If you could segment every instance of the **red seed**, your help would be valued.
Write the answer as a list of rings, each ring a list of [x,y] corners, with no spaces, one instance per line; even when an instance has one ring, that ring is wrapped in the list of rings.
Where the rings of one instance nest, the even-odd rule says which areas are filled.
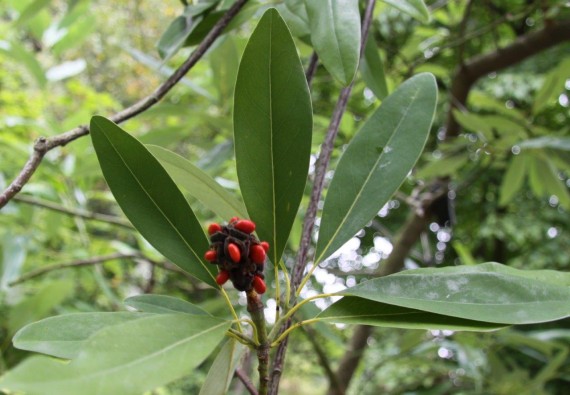
[[[263,264],[265,260],[266,256],[266,255],[265,251],[261,245],[255,244],[250,247],[249,255],[252,261],[257,264]]]
[[[208,229],[208,233],[209,235],[213,235],[213,234],[222,230],[222,229],[220,225],[216,223],[213,223],[209,225]]]
[[[234,217],[233,217],[229,220],[229,224],[231,224],[238,221],[240,219],[236,216]]]
[[[247,220],[239,220],[234,226],[235,226],[235,228],[245,233],[250,234],[255,230],[256,226],[254,222]]]
[[[217,254],[215,250],[208,250],[204,255],[204,257],[207,261],[212,262],[216,261],[217,257]]]
[[[265,252],[269,252],[268,251],[270,247],[269,243],[265,241],[261,242],[260,244]]]
[[[238,263],[241,259],[241,254],[239,248],[236,244],[232,243],[229,243],[227,247],[227,251],[230,256],[230,257],[234,262]]]
[[[266,285],[264,281],[261,277],[257,276],[254,276],[252,284],[253,284],[253,287],[258,294],[264,294],[266,291]]]
[[[228,271],[224,270],[221,270],[216,277],[216,280],[217,284],[222,285],[226,283],[228,281],[230,274]]]

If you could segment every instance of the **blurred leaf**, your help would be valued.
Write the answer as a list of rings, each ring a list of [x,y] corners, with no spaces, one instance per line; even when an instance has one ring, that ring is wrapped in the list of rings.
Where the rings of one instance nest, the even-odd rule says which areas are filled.
[[[371,34],[367,39],[364,56],[360,65],[360,71],[363,79],[368,87],[375,95],[378,99],[383,100],[388,94],[388,89],[385,76],[383,63],[374,39]]]
[[[382,0],[386,3],[392,6],[416,19],[423,23],[427,23],[431,20],[428,8],[426,6],[423,0]]]
[[[234,108],[234,132],[238,179],[245,204],[252,220],[256,222],[258,236],[271,244],[270,256],[273,262],[278,263],[285,246],[302,197],[308,172],[311,139],[312,119],[310,98],[306,80],[293,40],[285,24],[275,9],[270,9],[264,15],[250,38],[243,55],[237,77]]]
[[[218,92],[218,101],[222,107],[227,103],[231,103],[231,99],[234,93],[235,83],[239,62],[239,56],[235,41],[232,36],[226,36],[214,50],[210,54],[210,63],[213,73],[213,80]]]
[[[536,149],[549,148],[559,150],[570,151],[570,137],[543,136],[538,138],[526,140],[518,143],[517,145],[522,149]]]
[[[0,388],[24,392],[29,395],[92,395],[107,394],[138,395],[170,382],[186,375],[199,365],[215,348],[224,336],[231,323],[207,316],[193,316],[185,314],[160,314],[126,322],[102,329],[89,338],[77,357],[67,365],[47,357],[39,357],[29,358],[0,379]]]
[[[477,264],[477,263],[471,252],[466,245],[458,241],[454,241],[453,240],[452,245],[456,252],[459,257],[464,265],[473,265]]]
[[[12,306],[8,312],[8,319],[7,324],[9,338],[18,330],[24,326],[32,322],[46,317],[53,309],[61,304],[64,300],[72,295],[74,290],[74,285],[71,281],[63,280],[58,280],[45,283],[34,295],[27,297],[14,306]]]
[[[183,313],[195,315],[211,315],[197,306],[181,299],[165,295],[145,294],[133,296],[126,299],[124,302],[125,306],[131,307],[139,311],[147,313],[169,314],[176,313]]]
[[[397,190],[403,182],[419,157],[427,140],[434,115],[437,98],[437,89],[434,77],[429,74],[420,74],[406,81],[385,100],[354,137],[340,159],[325,200],[317,245],[316,261],[320,262],[333,253],[369,222]]]
[[[351,82],[357,70],[359,61],[361,35],[360,16],[357,0],[324,0],[318,1],[306,0],[305,5],[308,17],[312,44],[319,57],[319,59],[335,79],[345,86]]]
[[[454,317],[500,324],[526,324],[553,321],[570,316],[568,301],[570,297],[570,287],[560,284],[560,277],[564,276],[565,282],[570,280],[570,273],[563,273],[552,271],[522,271],[496,263],[486,263],[481,265],[438,268],[430,268],[410,270],[365,282],[341,292],[345,295],[355,296],[382,303]]]
[[[507,205],[514,197],[522,187],[524,182],[525,177],[528,170],[528,165],[529,163],[526,155],[519,154],[512,157],[505,175],[501,184],[499,204],[503,206]]]
[[[570,70],[570,59],[566,59],[558,64],[556,67],[547,74],[541,87],[536,93],[533,105],[532,112],[535,115],[539,113],[558,99],[559,95],[564,92],[565,81],[570,77],[568,70]]]
[[[461,331],[490,331],[499,329],[505,326],[496,324],[436,314],[432,313],[378,302],[357,297],[346,296],[325,309],[317,318],[331,322],[349,324],[369,325],[382,327],[412,329],[441,329]]]
[[[37,59],[34,54],[30,53],[27,49],[17,42],[10,42],[0,41],[0,53],[4,53],[22,64],[28,71],[32,77],[33,77],[40,88],[44,88],[47,83],[47,79],[43,68]]]
[[[67,32],[52,48],[54,54],[61,56],[66,51],[70,49],[76,48],[86,40],[89,35],[96,31],[97,28],[96,17],[89,15],[82,20],[70,26],[69,30]]]
[[[228,389],[240,359],[246,350],[245,346],[233,339],[229,339],[223,346],[211,366],[205,381],[200,391],[199,395],[224,395],[228,393]]]
[[[160,38],[157,44],[157,49],[160,56],[165,62],[171,58],[181,48],[193,29],[195,22],[192,15],[180,15],[174,19]]]
[[[99,116],[91,118],[90,133],[103,174],[115,198],[125,214],[145,239],[168,259],[197,278],[211,285],[216,286],[213,266],[203,260],[202,255],[210,246],[199,222],[184,197],[166,171],[157,160],[142,144],[111,121]]]
[[[127,312],[115,312],[109,313],[75,313],[47,318],[30,324],[18,331],[13,340],[14,346],[20,349],[41,353],[61,358],[72,359],[76,357],[86,341],[89,337],[103,328],[123,323],[132,320],[148,317],[150,315]]]
[[[26,244],[28,240],[21,236],[7,234],[2,239],[0,244],[2,248],[0,250],[2,259],[0,269],[0,294],[3,292],[8,291],[8,284],[20,276],[23,265],[27,255],[27,251]]]
[[[52,0],[34,0],[22,11],[20,15],[16,21],[16,24],[20,25],[25,23],[31,19],[52,2]]]
[[[207,207],[223,219],[228,220],[234,216],[238,216],[241,218],[247,218],[247,212],[243,204],[222,187],[208,175],[198,168],[182,157],[172,152],[161,147],[151,145],[146,148],[159,160],[169,174],[177,184],[181,186],[191,195],[200,201]]]
[[[455,173],[469,162],[469,157],[464,151],[459,155],[454,155],[435,160],[428,163],[415,174],[416,178],[421,179],[430,179],[436,177],[457,174]]]
[[[476,115],[472,113],[457,111],[459,110],[453,110],[453,116],[462,127],[469,131],[474,133],[481,134],[488,141],[493,138],[493,132],[491,127],[488,123],[483,116]]]

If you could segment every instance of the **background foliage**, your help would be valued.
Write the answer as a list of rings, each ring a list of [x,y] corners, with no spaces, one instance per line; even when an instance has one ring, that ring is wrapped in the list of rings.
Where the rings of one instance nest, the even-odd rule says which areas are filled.
[[[478,55],[490,53],[554,22],[568,23],[570,11],[564,1],[427,1],[429,14],[415,1],[377,3],[369,42],[341,125],[331,168],[335,168],[343,148],[393,89],[415,73],[432,72],[437,78],[439,97],[435,123],[422,158],[394,198],[379,211],[377,217],[316,270],[304,296],[342,290],[373,274],[385,261],[394,247],[394,237],[418,202],[414,198],[436,177],[448,177],[453,181],[449,195],[456,216],[453,225],[445,224],[447,207],[442,204],[405,261],[408,268],[453,265],[495,261],[517,268],[568,270],[570,263],[569,208],[570,60],[568,43],[562,43],[501,71],[488,74],[474,85],[466,103],[452,110],[450,94],[460,65]],[[54,314],[121,310],[123,298],[142,293],[170,294],[194,302],[210,313],[224,314],[224,301],[210,288],[183,274],[163,258],[126,222],[106,186],[89,139],[84,138],[50,152],[29,185],[0,214],[0,344],[1,348],[0,372],[6,372],[30,356],[12,347],[12,336],[26,324]],[[30,153],[31,142],[40,136],[52,136],[86,122],[93,114],[108,115],[150,93],[192,49],[168,50],[181,45],[160,38],[183,11],[181,3],[171,0],[158,7],[151,2],[134,2],[6,0],[0,9],[0,190],[16,176]],[[568,385],[569,322],[565,320],[486,333],[377,329],[365,339],[366,350],[347,393],[471,393],[476,394],[561,393]],[[252,9],[239,28],[217,42],[207,56],[159,105],[122,125],[144,143],[170,148],[209,174],[239,200],[233,152],[231,103],[240,56],[266,2]],[[281,393],[325,394],[331,378],[324,373],[328,364],[335,368],[354,338],[354,327],[317,325],[307,333],[295,332],[291,341]],[[355,64],[324,56],[311,86],[314,121],[310,178],[336,99]],[[313,51],[304,24],[293,18],[304,6],[302,1],[286,1],[278,6],[293,33],[305,68]],[[215,357],[210,357],[186,378],[154,392],[162,394],[197,394]],[[51,271],[12,287],[8,285],[25,273],[51,265],[84,262],[95,257],[104,263]],[[284,254],[287,266],[298,247],[304,212],[299,212]],[[187,196],[202,224],[220,217],[191,196]],[[455,138],[446,138],[446,118],[451,110],[461,129]],[[309,6],[304,17],[311,25],[319,15]],[[274,312],[274,300],[267,299],[267,314]],[[239,383],[233,383],[232,393],[244,392]],[[317,309],[332,301],[319,301]],[[104,215],[93,220],[91,213]]]

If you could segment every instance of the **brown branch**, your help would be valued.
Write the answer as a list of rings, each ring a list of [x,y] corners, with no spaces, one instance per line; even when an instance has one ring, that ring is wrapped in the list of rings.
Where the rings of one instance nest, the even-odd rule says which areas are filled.
[[[270,356],[269,358],[270,345],[267,334],[265,321],[264,308],[260,296],[253,290],[246,291],[247,303],[247,310],[250,314],[253,322],[256,328],[259,344],[257,347],[258,367],[259,377],[259,386],[258,390],[260,395],[267,395],[269,387],[269,372]]]
[[[245,4],[249,0],[237,0],[221,19],[217,22],[203,40],[180,67],[163,83],[151,94],[134,104],[111,116],[111,120],[116,123],[121,123],[149,109],[161,100],[194,66],[203,56],[212,44],[222,33],[224,29]],[[0,209],[6,205],[23,187],[27,183],[38,168],[47,152],[58,146],[63,146],[89,133],[89,127],[85,124],[66,132],[49,138],[41,137],[34,143],[33,152],[21,171],[7,188],[0,195]]]
[[[310,87],[314,76],[316,72],[318,64],[318,56],[316,52],[313,52],[310,59],[309,64],[305,73],[306,79],[309,86]]]
[[[320,154],[315,167],[315,176],[309,204],[303,224],[302,235],[296,264],[293,269],[291,280],[291,294],[295,295],[297,287],[300,285],[307,263],[307,257],[319,203],[324,185],[324,180],[334,146],[334,141],[338,133],[340,122],[345,111],[354,81],[348,86],[342,89],[330,122],[325,139],[321,146]],[[269,393],[271,395],[277,395],[289,338],[287,336],[279,345],[273,361]],[[367,38],[373,15],[375,0],[368,0],[362,21],[361,35],[360,58],[363,55]],[[280,334],[285,332],[291,325],[292,320],[288,319],[280,329]],[[295,304],[295,296],[293,296],[292,304]]]
[[[247,390],[251,395],[258,395],[258,391],[257,390],[245,372],[238,368],[237,368],[234,373],[237,378],[241,381]]]
[[[130,222],[124,220],[119,217],[103,214],[91,212],[85,210],[70,208],[51,202],[23,195],[13,197],[14,201],[44,208],[71,216],[113,224],[130,229],[134,229]]]
[[[550,24],[541,29],[520,37],[508,46],[489,53],[473,57],[458,68],[451,86],[451,109],[456,109],[466,105],[468,95],[472,87],[478,79],[490,73],[504,69],[520,62],[538,53],[570,39],[570,20]],[[449,110],[446,125],[446,136],[453,137],[458,135],[461,125],[454,119],[453,112]]]

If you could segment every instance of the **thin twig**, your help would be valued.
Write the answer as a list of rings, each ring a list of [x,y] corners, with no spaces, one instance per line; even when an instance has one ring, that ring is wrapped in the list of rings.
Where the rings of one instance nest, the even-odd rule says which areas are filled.
[[[330,364],[329,358],[327,356],[325,351],[321,345],[318,340],[318,336],[317,332],[308,326],[304,326],[302,329],[306,336],[308,340],[311,344],[328,379],[332,386],[336,388],[339,387],[337,377]]]
[[[117,253],[113,254],[72,261],[48,266],[41,267],[35,270],[33,270],[10,282],[9,285],[13,286],[50,272],[67,268],[72,268],[94,265],[118,259],[127,259],[140,258],[140,254],[136,253]]]
[[[24,195],[18,195],[13,198],[15,201],[39,207],[41,207],[75,217],[80,217],[85,219],[98,221],[120,226],[130,229],[134,229],[130,222],[126,221],[119,217],[115,216],[91,212],[84,210],[73,208],[68,208],[59,204],[40,199],[39,199]]]
[[[235,371],[235,376],[240,380],[251,395],[258,395],[258,391],[257,390],[246,373],[241,370],[241,369],[237,368]]]
[[[346,109],[353,83],[342,90],[333,113],[325,140],[322,144],[319,157],[315,169],[315,176],[309,204],[304,220],[301,241],[291,280],[292,288],[292,301],[294,305],[297,288],[301,283],[303,274],[307,264],[307,257],[318,206],[324,185],[324,180],[334,146],[334,141],[338,133],[340,121]],[[277,395],[288,342],[288,338],[286,336],[280,343],[274,358],[271,375],[271,381],[269,395]],[[376,0],[368,0],[362,23],[360,57],[363,54]],[[287,332],[291,326],[292,320],[288,319],[282,326],[280,331],[281,335]]]
[[[316,52],[313,52],[313,53],[310,59],[309,64],[305,73],[306,78],[308,86],[310,87],[318,66],[318,56]]]
[[[224,29],[245,4],[249,0],[237,0],[221,19],[217,22],[203,40],[180,67],[163,83],[151,94],[134,104],[111,116],[111,120],[116,123],[121,123],[149,109],[161,100],[188,72],[203,56],[212,44],[222,33]],[[66,132],[49,138],[41,137],[34,142],[33,152],[21,171],[7,188],[0,195],[0,209],[6,205],[23,187],[29,180],[38,168],[47,152],[58,146],[63,146],[89,133],[89,126],[83,125]]]

